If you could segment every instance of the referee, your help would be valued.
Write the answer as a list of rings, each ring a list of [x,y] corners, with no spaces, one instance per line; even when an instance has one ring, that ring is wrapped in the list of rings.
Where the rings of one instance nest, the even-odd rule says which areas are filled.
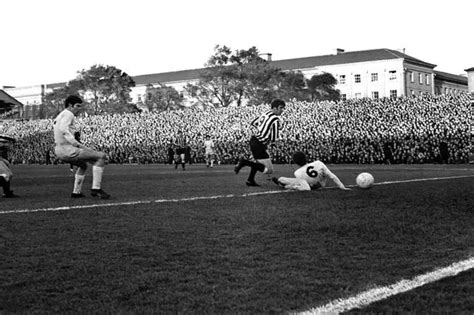
[[[280,99],[276,99],[271,102],[271,110],[258,117],[251,122],[251,125],[257,129],[257,133],[250,138],[250,149],[256,162],[250,161],[246,159],[240,159],[234,170],[237,175],[243,166],[249,166],[251,169],[249,176],[246,182],[247,186],[259,186],[255,181],[255,176],[258,170],[259,171],[265,174],[271,174],[273,171],[273,165],[267,151],[268,143],[276,141],[279,137],[279,133],[282,128],[282,124],[279,117],[282,113],[285,107],[285,102]]]

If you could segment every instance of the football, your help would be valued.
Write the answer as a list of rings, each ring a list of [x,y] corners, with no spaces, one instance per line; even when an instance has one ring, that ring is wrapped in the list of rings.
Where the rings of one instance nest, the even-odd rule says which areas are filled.
[[[356,181],[357,184],[360,188],[365,189],[369,188],[373,185],[374,181],[374,178],[370,173],[364,172],[362,173],[361,173],[357,176]]]

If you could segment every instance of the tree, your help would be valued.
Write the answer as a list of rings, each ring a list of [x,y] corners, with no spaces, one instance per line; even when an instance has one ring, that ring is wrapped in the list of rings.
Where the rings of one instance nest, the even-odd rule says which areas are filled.
[[[178,109],[183,107],[182,102],[182,98],[179,92],[175,88],[167,86],[163,84],[159,84],[157,87],[153,87],[153,85],[149,84],[146,89],[146,98],[144,102],[145,106],[151,111],[160,111],[174,109]]]
[[[53,91],[44,95],[41,107],[40,118],[53,118],[57,116],[64,108],[64,102],[68,95],[74,94],[78,94],[77,86],[73,85],[66,84],[66,86],[59,88],[53,90]]]
[[[206,69],[201,72],[199,82],[195,84],[187,84],[186,91],[204,105],[228,107],[231,103],[240,106],[244,104],[257,105],[270,102],[275,97],[305,99],[307,93],[305,89],[305,80],[302,72],[285,71],[273,66],[272,63],[260,57],[260,53],[256,47],[252,47],[246,50],[240,50],[232,51],[229,47],[218,45],[206,64]]]
[[[211,56],[206,64],[206,68],[201,72],[199,82],[195,84],[188,84],[186,87],[187,92],[198,99],[198,101],[204,105],[227,107],[234,102],[238,106],[243,104],[244,99],[249,99],[252,95],[256,88],[255,85],[268,80],[263,80],[264,76],[268,79],[268,73],[273,71],[268,62],[259,56],[259,52],[256,47],[252,47],[247,50],[242,50],[232,51],[228,46],[215,46],[214,55]]]
[[[136,107],[132,105],[130,96],[131,88],[135,86],[135,82],[128,74],[113,66],[94,65],[88,70],[84,70],[80,71],[78,77],[68,83],[71,86],[75,86],[81,94],[93,107],[88,111],[94,114],[105,112],[128,112],[136,110]]]
[[[339,90],[335,89],[335,85],[337,84],[337,81],[332,74],[328,73],[322,73],[324,74],[316,75],[312,76],[306,83],[310,94],[311,101],[320,100],[340,100],[340,94]]]

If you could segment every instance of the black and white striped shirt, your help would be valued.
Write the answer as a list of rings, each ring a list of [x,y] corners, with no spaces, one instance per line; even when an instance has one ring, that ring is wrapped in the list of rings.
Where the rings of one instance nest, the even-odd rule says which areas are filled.
[[[258,140],[263,143],[274,142],[279,138],[279,132],[282,128],[281,122],[279,117],[271,111],[269,111],[264,114],[256,118],[251,122],[251,126],[257,128],[257,134],[255,135]]]

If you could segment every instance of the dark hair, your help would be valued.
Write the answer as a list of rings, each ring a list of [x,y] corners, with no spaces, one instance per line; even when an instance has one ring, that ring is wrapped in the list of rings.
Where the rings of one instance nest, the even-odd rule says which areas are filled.
[[[271,108],[276,108],[280,106],[284,106],[286,105],[284,101],[280,99],[274,99],[271,103]]]
[[[82,104],[83,102],[81,98],[79,96],[75,95],[71,95],[67,97],[65,101],[65,106],[66,108],[77,103]]]
[[[302,166],[306,164],[306,157],[305,153],[304,153],[300,151],[296,151],[295,153],[294,151],[292,158],[296,165]]]

